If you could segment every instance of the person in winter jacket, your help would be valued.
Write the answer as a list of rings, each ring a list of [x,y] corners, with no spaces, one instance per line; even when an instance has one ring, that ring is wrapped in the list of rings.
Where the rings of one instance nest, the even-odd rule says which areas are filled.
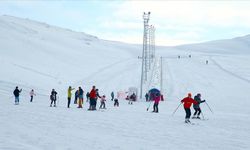
[[[129,104],[133,104],[133,101],[136,101],[136,96],[134,92],[130,97],[129,100]]]
[[[105,104],[106,98],[105,100],[105,96],[104,94],[101,98],[101,104],[99,108],[100,109],[106,109]]]
[[[77,104],[78,94],[79,91],[77,90],[76,89],[75,96],[74,104]]]
[[[96,97],[96,91],[95,86],[93,86],[91,91],[90,92],[89,96],[90,98],[90,106],[88,110],[94,110],[94,108]]]
[[[90,94],[91,93],[87,92],[86,97],[86,102],[89,102]]]
[[[13,92],[13,93],[15,97],[15,105],[18,105],[19,103],[19,96],[22,91],[22,89],[19,90],[17,85],[15,89]]]
[[[37,95],[35,94],[33,89],[32,89],[29,94],[30,94],[31,99],[30,100],[31,103],[33,101],[33,97]]]
[[[193,107],[195,111],[195,112],[192,118],[195,119],[195,118],[200,119],[199,115],[201,114],[200,103],[206,102],[204,101],[206,100],[201,100],[201,95],[199,92],[194,98],[194,99],[197,103],[198,104],[194,104]],[[196,116],[197,114],[197,118]]]
[[[115,100],[114,99],[114,92],[112,90],[111,95],[111,101]]]
[[[190,93],[188,93],[188,97],[186,97],[182,100],[181,101],[183,104],[184,102],[184,108],[186,113],[185,122],[186,123],[190,123],[190,119],[189,121],[191,115],[191,111],[190,108],[192,104],[199,104],[192,98],[192,94]]]
[[[51,108],[53,103],[54,103],[54,107],[56,107],[57,93],[54,88],[53,90],[52,88],[52,91],[50,97],[51,102],[50,106]]]
[[[83,96],[84,92],[81,87],[79,87],[78,92],[79,101],[78,104],[78,108],[82,108],[83,102]]]
[[[158,113],[159,112],[158,107],[159,103],[161,99],[161,97],[160,93],[155,93],[155,95],[153,97],[154,103],[153,108],[153,112]]]
[[[69,108],[70,106],[72,94],[72,91],[75,89],[73,88],[70,86],[69,85],[68,92],[68,103],[67,107]]]

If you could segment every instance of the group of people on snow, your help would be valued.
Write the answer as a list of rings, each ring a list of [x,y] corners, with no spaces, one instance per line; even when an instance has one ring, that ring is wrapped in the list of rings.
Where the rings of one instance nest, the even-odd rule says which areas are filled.
[[[192,117],[192,119],[200,119],[200,114],[202,114],[201,107],[200,109],[200,104],[206,102],[205,100],[201,100],[201,95],[199,92],[193,99],[191,93],[188,93],[187,97],[183,98],[181,101],[183,104],[186,115],[185,118],[185,123],[190,123],[191,111],[190,107],[191,108],[192,104],[195,111]],[[87,92],[86,97],[86,101],[89,102],[89,109],[87,110],[96,110],[96,107],[98,98],[99,98],[101,103],[99,109],[106,109],[106,103],[105,105],[106,100],[106,96],[104,95],[100,96],[99,94],[99,90],[94,86],[93,86],[90,92]],[[162,94],[158,92],[159,93],[146,93],[145,97],[146,101],[154,101],[153,110],[152,112],[158,113],[160,111],[159,110],[158,106],[160,101],[164,99]],[[84,97],[84,93],[83,89],[80,87],[76,90],[74,104],[78,104],[78,108],[82,108],[83,107]],[[57,96],[57,92],[53,88],[50,95],[50,107],[54,106],[55,108],[56,106]],[[18,85],[13,92],[13,93],[15,97],[15,105],[19,105],[19,96],[22,91],[22,89],[18,90]],[[70,108],[72,93],[72,91],[76,89],[70,86],[69,85],[68,92],[68,100],[67,107]],[[115,107],[119,107],[119,103],[117,98],[114,98],[114,92],[111,92],[111,101],[114,101],[114,105]],[[129,104],[134,104],[131,102],[136,101],[136,94],[134,93],[127,97],[129,102]],[[33,97],[36,95],[33,89],[32,89],[29,94],[30,94],[30,102],[34,101],[33,100]]]

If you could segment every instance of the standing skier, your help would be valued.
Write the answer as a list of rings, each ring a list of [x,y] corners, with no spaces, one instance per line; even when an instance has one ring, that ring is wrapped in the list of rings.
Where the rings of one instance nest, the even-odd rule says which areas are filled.
[[[22,89],[19,90],[17,85],[15,89],[13,92],[13,93],[15,97],[15,105],[18,105],[19,103],[19,96],[22,91]]]
[[[70,86],[69,85],[68,92],[68,104],[67,106],[69,109],[71,101],[72,91],[75,89],[73,88]]]
[[[90,95],[90,105],[88,110],[94,110],[94,106],[96,97],[96,91],[95,86],[93,86],[91,91],[90,92],[89,97]]]
[[[76,90],[75,95],[74,105],[75,104],[77,104],[78,94],[78,90]]]
[[[97,88],[96,90],[96,97],[94,103],[94,110],[96,110],[96,107],[98,98],[102,98],[101,97],[99,94],[99,90]]]
[[[50,106],[51,108],[53,103],[54,103],[54,107],[56,107],[57,91],[56,93],[55,89],[52,89],[52,91],[50,97],[51,102]]]
[[[33,89],[32,89],[29,94],[30,94],[31,99],[30,100],[31,103],[33,101],[33,97],[37,95],[35,94]]]
[[[160,93],[155,93],[155,95],[153,97],[154,103],[153,108],[153,112],[158,113],[159,112],[158,107],[159,103],[161,99],[161,97]]]
[[[133,104],[133,101],[136,101],[136,96],[134,92],[129,98],[129,103],[127,104]]]
[[[80,86],[78,90],[78,95],[79,99],[78,108],[82,108],[83,102],[83,96],[84,92]]]
[[[114,92],[112,90],[111,95],[111,101],[115,100],[114,99]]]
[[[181,101],[183,104],[184,102],[184,108],[186,113],[185,122],[186,123],[191,123],[189,119],[190,119],[191,113],[191,112],[190,108],[192,104],[199,104],[193,99],[192,98],[192,94],[190,93],[188,93],[188,97],[186,97],[182,100]]]
[[[91,93],[87,92],[86,97],[86,102],[89,102],[90,94]]]
[[[106,98],[105,100],[105,96],[104,94],[101,98],[101,104],[99,108],[100,109],[106,109],[105,104]]]
[[[199,92],[194,98],[194,99],[197,103],[198,104],[194,104],[193,107],[195,111],[194,115],[193,115],[192,119],[196,119],[194,118],[200,119],[199,114],[200,116],[201,111],[200,107],[200,103],[206,102],[204,101],[206,100],[201,100],[201,95]],[[196,116],[197,114],[197,118]]]

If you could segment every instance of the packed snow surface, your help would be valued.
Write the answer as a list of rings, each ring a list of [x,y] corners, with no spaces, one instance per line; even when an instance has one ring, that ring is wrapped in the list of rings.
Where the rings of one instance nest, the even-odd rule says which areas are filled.
[[[130,86],[139,88],[140,78],[141,60],[137,58],[141,53],[141,46],[102,40],[90,35],[75,32],[26,19],[22,19],[8,16],[0,16],[0,23],[0,107],[0,150],[74,150],[79,149],[108,150],[112,149],[121,150],[184,150],[196,150],[200,149],[207,150],[250,150],[250,108],[249,94],[250,90],[250,63],[249,36],[234,39],[174,47],[157,47],[157,56],[149,82],[145,87],[148,88],[155,87],[159,88],[160,74],[160,56],[163,56],[163,92],[165,99],[159,106],[159,113],[151,113],[153,104],[148,102],[143,99],[130,105],[124,99],[119,99],[120,107],[113,107],[113,103],[110,99],[110,92],[126,91]],[[71,107],[67,109],[67,89],[70,85],[76,88],[81,85],[85,92],[90,91],[92,85],[96,85],[102,95],[107,95],[107,110],[87,111],[88,105],[86,98],[82,109],[78,109],[76,105],[71,102]],[[193,125],[184,123],[185,114],[181,105],[173,116],[174,111],[189,91],[194,95],[200,93],[212,110],[213,114],[205,103],[201,104],[204,120],[192,119]],[[49,94],[53,87],[58,92],[59,98],[57,107],[49,107]],[[14,105],[13,91],[16,85],[23,89],[20,98],[20,105]],[[36,95],[33,102],[29,102],[29,91],[34,88]],[[232,49],[228,45],[234,43]],[[145,110],[150,106],[149,112]]]

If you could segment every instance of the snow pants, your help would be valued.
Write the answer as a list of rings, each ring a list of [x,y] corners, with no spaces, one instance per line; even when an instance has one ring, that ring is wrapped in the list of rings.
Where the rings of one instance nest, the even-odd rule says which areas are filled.
[[[194,108],[195,110],[194,116],[197,114],[199,116],[201,112],[201,109],[199,108]]]
[[[33,96],[31,96],[30,102],[34,101],[33,100]]]
[[[15,104],[19,104],[19,96],[15,96]]]
[[[70,107],[71,99],[72,98],[68,97],[68,103],[67,107],[69,108]]]
[[[119,104],[118,100],[115,99],[114,102],[114,106],[118,106],[119,108]]]
[[[189,119],[190,119],[191,113],[191,112],[190,108],[184,108],[186,113],[186,117],[184,118]]]
[[[106,107],[105,106],[105,102],[101,102],[101,104],[99,108],[101,109],[105,109]]]
[[[154,103],[153,108],[153,112],[159,113],[158,112],[158,103]]]

